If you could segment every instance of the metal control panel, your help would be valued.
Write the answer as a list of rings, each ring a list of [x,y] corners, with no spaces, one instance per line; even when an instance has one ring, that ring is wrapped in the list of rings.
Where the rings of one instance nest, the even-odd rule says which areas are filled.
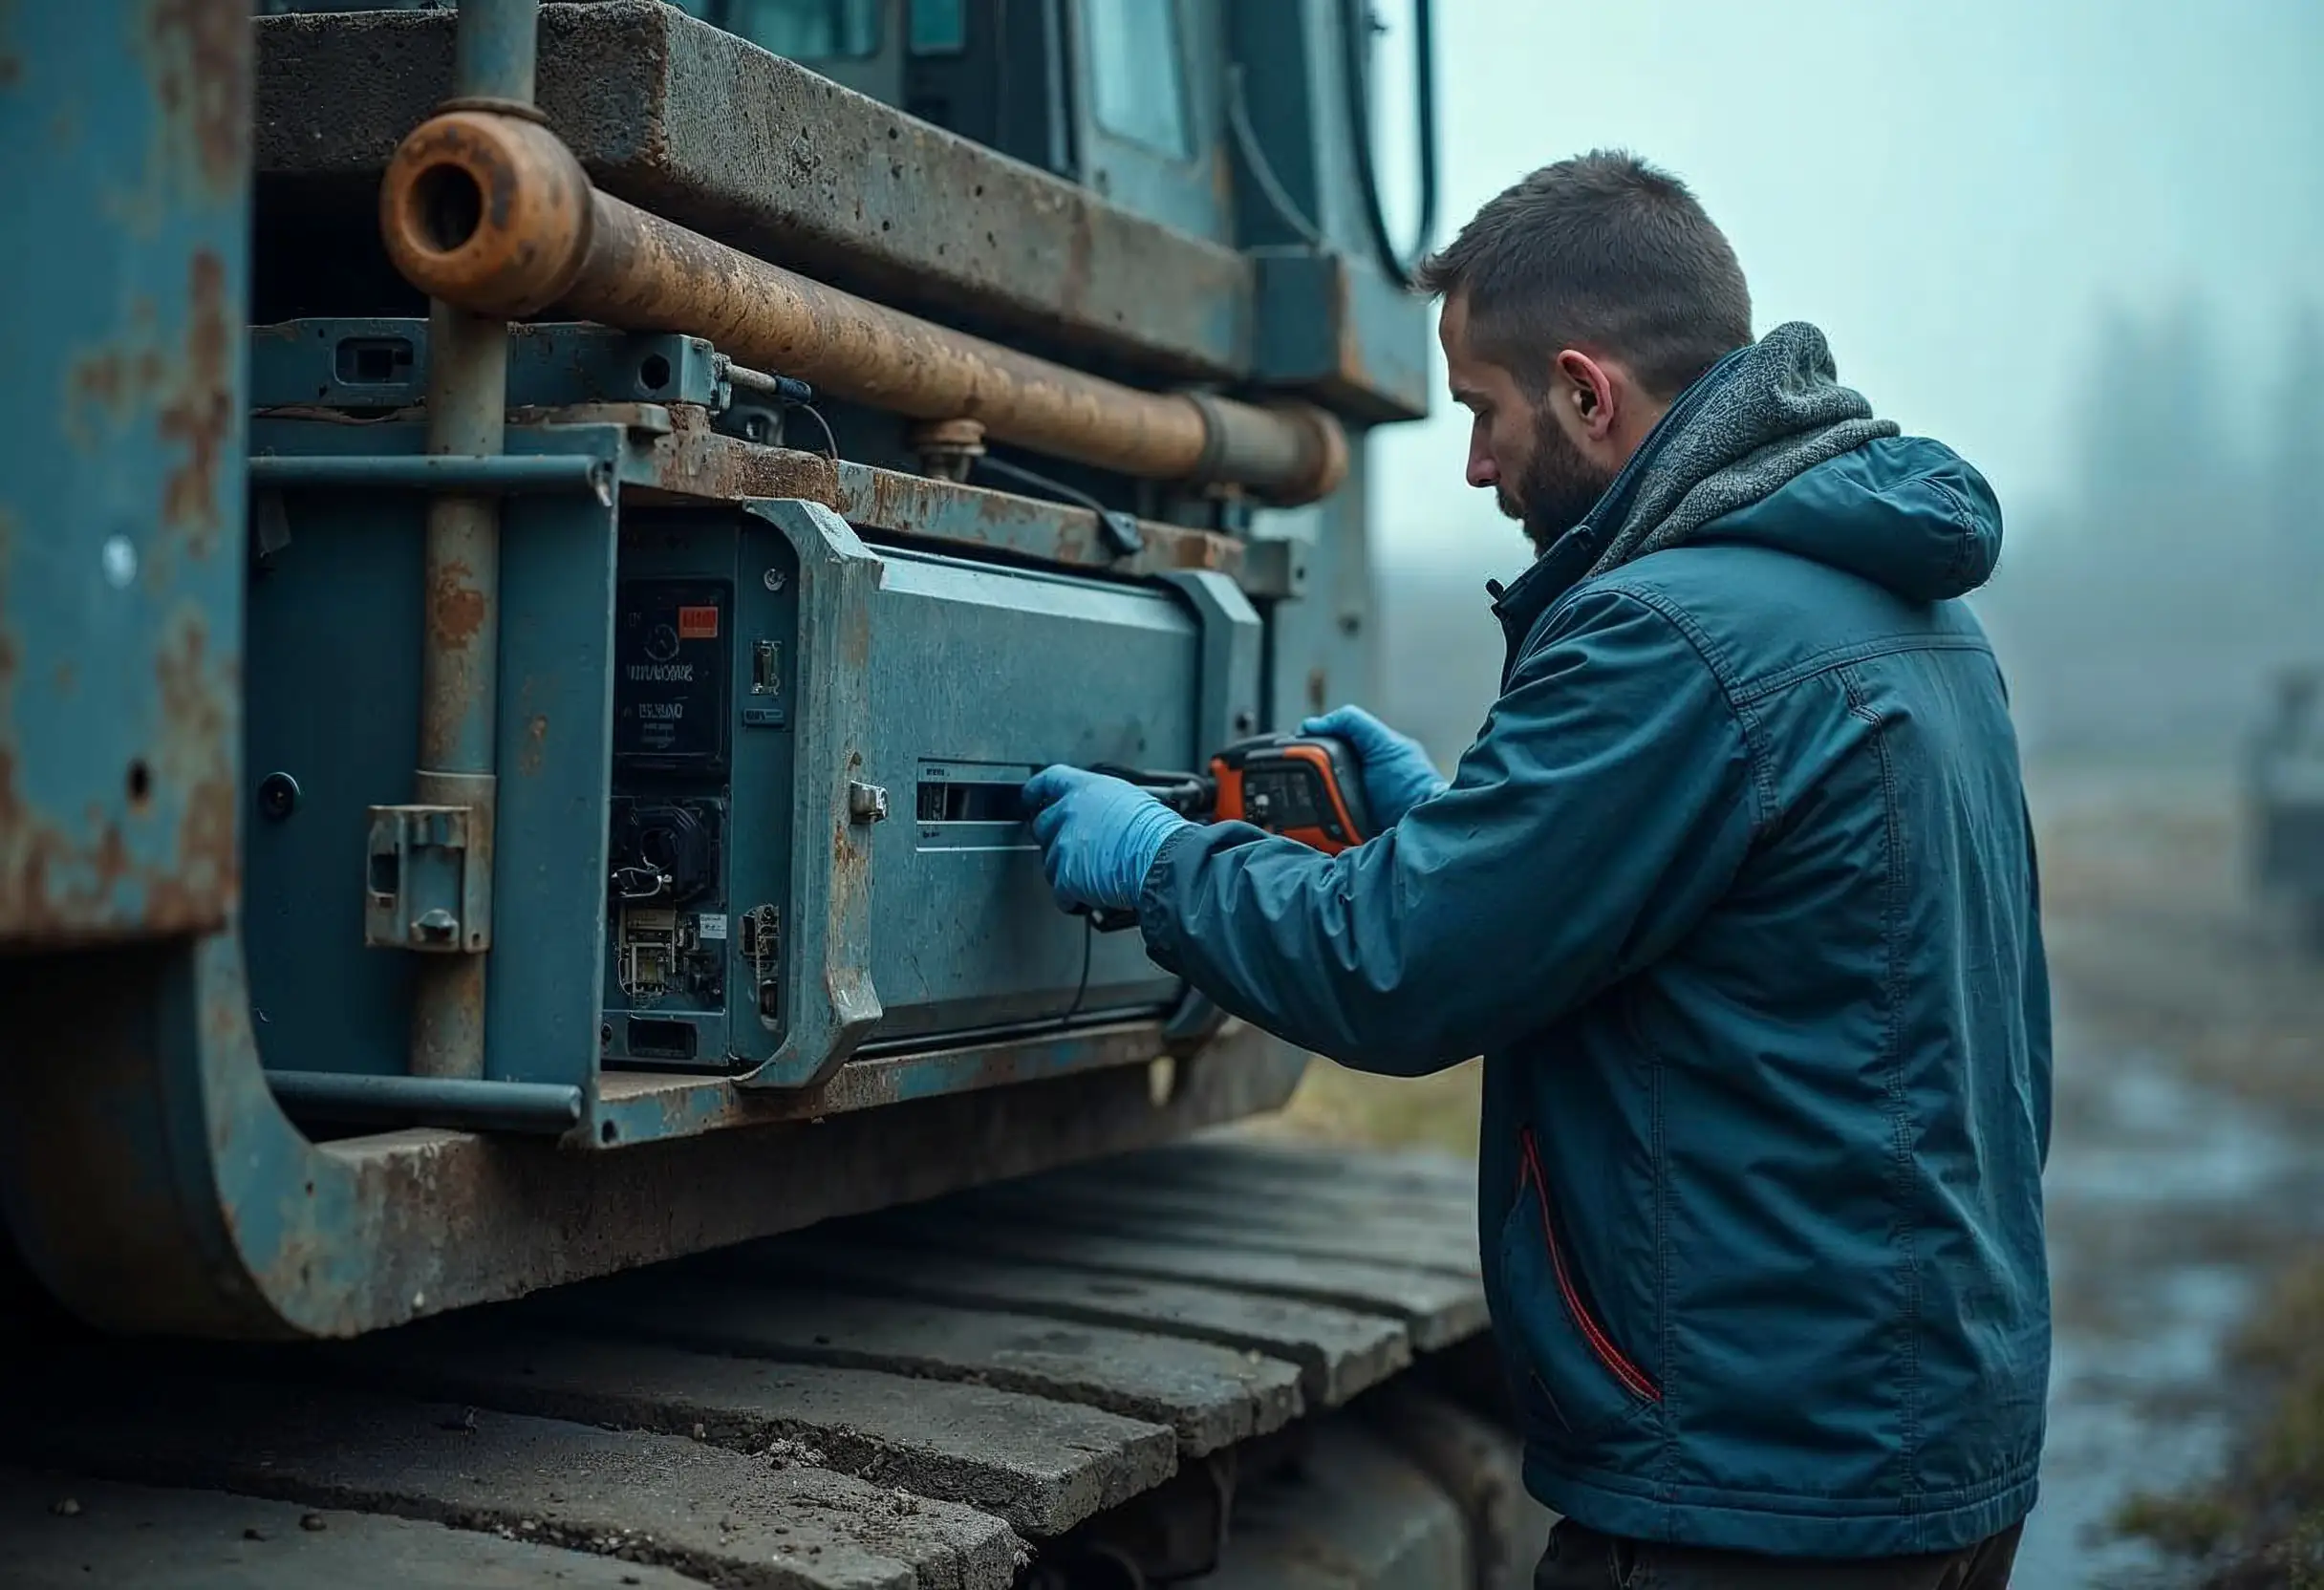
[[[790,547],[765,521],[726,511],[638,515],[620,533],[613,617],[613,763],[607,852],[603,1063],[623,1068],[728,1071],[753,1068],[779,1046],[785,1020],[782,991],[784,907],[790,882],[791,702],[779,659],[797,653],[797,562]]]

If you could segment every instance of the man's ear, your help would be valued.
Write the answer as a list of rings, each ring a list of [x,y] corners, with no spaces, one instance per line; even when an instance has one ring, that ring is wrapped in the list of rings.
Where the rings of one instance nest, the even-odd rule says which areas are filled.
[[[1555,362],[1554,400],[1567,411],[1565,417],[1582,437],[1598,441],[1606,439],[1616,423],[1616,386],[1604,365],[1577,349],[1561,350]]]

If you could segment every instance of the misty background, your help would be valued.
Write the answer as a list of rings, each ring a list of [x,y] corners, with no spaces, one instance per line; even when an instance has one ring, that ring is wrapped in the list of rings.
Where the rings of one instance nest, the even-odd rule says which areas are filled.
[[[1756,332],[1797,317],[1826,331],[1844,380],[1906,430],[1946,440],[1987,474],[2005,507],[2005,550],[1994,581],[1973,600],[2001,651],[2030,756],[2224,757],[2262,716],[2273,669],[2324,655],[2313,609],[2324,581],[2324,4],[2313,0],[1961,0],[1943,8],[1824,0],[1745,7],[1719,0],[1605,7],[1557,0],[1436,0],[1442,243],[1489,197],[1537,165],[1599,144],[1630,148],[1683,177],[1733,241],[1753,287]],[[1522,535],[1462,480],[1467,419],[1440,391],[1433,415],[1374,436],[1382,707],[1451,766],[1494,694],[1499,649],[1480,586],[1524,566]],[[1378,0],[1379,146],[1393,232],[1409,240],[1414,216],[1409,0]]]

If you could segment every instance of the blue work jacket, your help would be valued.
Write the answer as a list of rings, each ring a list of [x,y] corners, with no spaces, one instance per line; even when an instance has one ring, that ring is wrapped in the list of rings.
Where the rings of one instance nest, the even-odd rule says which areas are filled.
[[[1148,874],[1139,910],[1150,955],[1236,1015],[1354,1068],[1410,1076],[1485,1056],[1479,1207],[1485,1283],[1526,1427],[1528,1488],[1578,1522],[1619,1536],[1785,1555],[1861,1558],[1958,1548],[2021,1520],[2034,1500],[2051,1342],[2040,1183],[2050,1129],[2050,1028],[2034,849],[2001,674],[1963,594],[1986,579],[1999,551],[2000,511],[1979,473],[1935,441],[1886,436],[1829,459],[1671,547],[1590,577],[1598,532],[1586,525],[1556,545],[1495,604],[1509,642],[1502,692],[1450,785],[1373,841],[1333,858],[1238,824],[1185,827],[1167,842]]]

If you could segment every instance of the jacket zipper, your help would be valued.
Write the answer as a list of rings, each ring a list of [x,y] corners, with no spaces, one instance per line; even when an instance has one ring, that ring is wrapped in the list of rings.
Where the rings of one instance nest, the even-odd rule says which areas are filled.
[[[1582,1301],[1553,1223],[1535,1135],[1530,1126],[1519,1130],[1523,1161],[1519,1182],[1530,1180],[1537,1199],[1543,1235],[1560,1293],[1572,1320],[1606,1369],[1632,1393],[1648,1402],[1660,1402],[1661,1394],[1654,1383],[1615,1345]]]

